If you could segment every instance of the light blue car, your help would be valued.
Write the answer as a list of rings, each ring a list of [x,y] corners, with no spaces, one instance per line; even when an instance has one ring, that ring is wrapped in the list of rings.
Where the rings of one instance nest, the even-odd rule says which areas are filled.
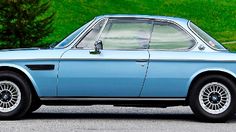
[[[158,16],[134,15],[106,15],[97,17],[80,28],[56,45],[48,49],[39,49],[37,48],[4,50],[0,51],[0,119],[19,119],[27,113],[37,110],[42,104],[47,105],[85,105],[104,104],[120,106],[129,106],[162,107],[181,105],[189,105],[198,118],[214,122],[226,121],[234,114],[236,107],[236,54],[228,52],[221,44],[188,20],[179,18]]]

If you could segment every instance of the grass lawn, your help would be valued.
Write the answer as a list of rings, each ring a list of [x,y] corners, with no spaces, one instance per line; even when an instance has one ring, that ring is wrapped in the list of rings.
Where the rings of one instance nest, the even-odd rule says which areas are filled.
[[[155,0],[52,0],[52,10],[56,11],[56,17],[54,23],[55,31],[49,36],[43,40],[43,43],[48,43],[58,41],[62,39],[70,33],[79,27],[83,24],[94,18],[95,16],[107,14],[142,14],[155,15],[172,16],[185,18],[191,20],[215,38],[221,42],[231,41],[236,40],[236,0],[221,0],[219,1],[213,0]],[[236,51],[236,47],[232,44],[227,44],[226,47]]]
[[[236,52],[236,43],[232,43],[234,44],[224,44],[224,45],[228,50],[232,52]]]

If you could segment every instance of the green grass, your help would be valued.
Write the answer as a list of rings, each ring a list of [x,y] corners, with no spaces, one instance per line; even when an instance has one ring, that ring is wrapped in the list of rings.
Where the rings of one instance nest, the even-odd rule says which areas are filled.
[[[43,43],[48,43],[58,41],[64,38],[70,33],[79,27],[83,24],[94,18],[95,16],[107,14],[142,14],[153,15],[172,16],[185,18],[191,20],[215,38],[221,42],[231,41],[236,40],[236,0],[218,0],[220,1],[212,0],[152,0],[52,0],[52,10],[56,11],[56,15],[54,23],[55,31],[49,36],[43,40]],[[236,46],[232,45],[225,45],[234,51],[236,51]]]
[[[236,52],[236,43],[232,43],[234,44],[224,44],[224,45],[228,50],[232,52]]]

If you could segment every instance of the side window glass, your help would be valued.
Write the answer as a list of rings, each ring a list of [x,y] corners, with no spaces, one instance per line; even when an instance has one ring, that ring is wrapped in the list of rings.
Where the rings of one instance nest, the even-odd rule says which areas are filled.
[[[121,20],[114,19],[110,19],[105,27],[105,28],[101,36],[100,40],[102,40],[104,49],[144,49],[148,48],[149,39],[150,37],[150,33],[152,25],[152,23],[145,20],[129,20],[125,19]]]
[[[82,49],[94,49],[94,45],[96,40],[98,39],[100,32],[101,31],[103,26],[105,22],[105,20],[103,20],[99,22],[88,32],[87,33],[87,34],[80,42],[77,46],[77,48]]]
[[[192,48],[194,46],[195,42],[190,36],[190,35],[174,24],[169,23],[165,22],[155,22],[154,25],[150,43],[150,49],[165,50],[184,50]]]

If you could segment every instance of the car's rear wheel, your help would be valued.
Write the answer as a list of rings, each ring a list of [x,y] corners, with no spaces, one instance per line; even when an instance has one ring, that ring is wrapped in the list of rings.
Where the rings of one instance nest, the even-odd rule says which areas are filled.
[[[236,106],[235,96],[236,94],[236,88],[234,83],[228,78],[223,76],[217,75],[210,75],[205,77],[198,80],[193,86],[193,87],[190,92],[189,97],[189,104],[194,113],[201,119],[207,119],[207,121],[216,122],[224,122],[234,114]]]
[[[32,103],[27,113],[29,114],[37,110],[41,107],[42,104],[38,101],[32,101]]]
[[[18,119],[23,116],[24,116],[27,111],[28,110],[31,103],[31,96],[30,87],[28,83],[27,82],[21,75],[11,71],[1,71],[0,74],[0,119]]]

